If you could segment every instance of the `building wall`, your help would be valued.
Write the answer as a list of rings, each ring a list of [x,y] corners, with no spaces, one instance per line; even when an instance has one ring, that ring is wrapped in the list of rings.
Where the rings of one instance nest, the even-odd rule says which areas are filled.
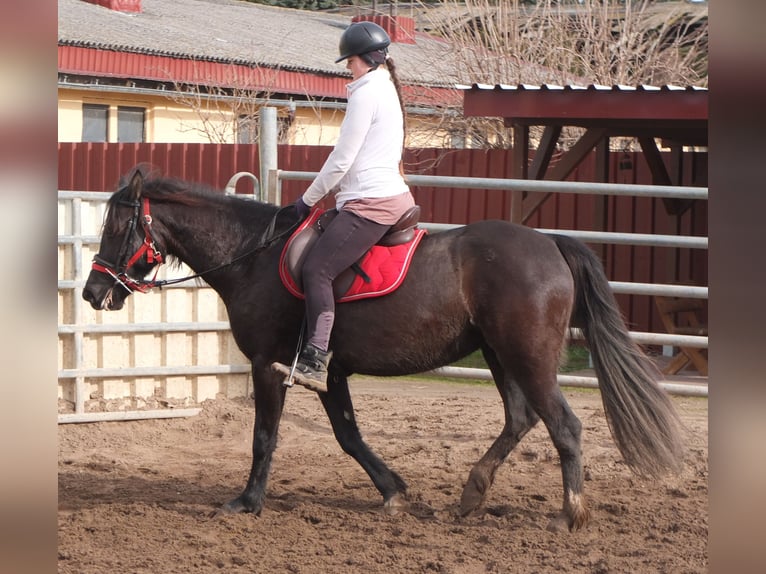
[[[151,143],[230,143],[235,140],[231,126],[231,113],[223,109],[195,110],[166,97],[136,94],[125,94],[87,90],[59,89],[58,106],[58,142],[82,142],[83,117],[82,112],[82,104],[98,104],[110,106],[108,142],[117,142],[117,106],[141,107],[146,109],[145,126],[145,141]],[[202,118],[203,114],[213,125],[208,128]]]
[[[294,118],[289,133],[289,137],[286,143],[293,145],[334,145],[337,140],[344,115],[344,111],[337,109],[322,109],[302,107],[296,109]]]
[[[260,103],[235,99],[233,103],[204,101],[192,94],[185,98],[110,92],[106,91],[60,88],[58,94],[58,141],[69,143],[82,142],[83,119],[82,104],[97,104],[110,106],[110,116],[108,142],[117,143],[117,107],[122,106],[141,107],[146,109],[145,126],[145,143],[237,143],[235,116],[257,114]],[[279,143],[294,145],[332,145],[336,142],[345,112],[336,105],[325,107],[308,102],[299,102],[292,112],[285,106],[277,106],[279,121],[289,123],[285,139]],[[410,116],[408,120],[408,145],[416,147],[447,147],[452,144],[446,135],[434,130],[427,118]]]
[[[97,104],[110,106],[108,137],[110,143],[117,143],[117,106],[141,107],[146,109],[145,124],[145,143],[236,143],[235,117],[244,113],[257,113],[258,104],[237,104],[240,108],[236,114],[227,103],[204,102],[190,95],[185,101],[159,96],[123,94],[90,90],[59,89],[58,106],[58,142],[74,143],[82,141],[83,119],[82,104]],[[300,145],[331,145],[335,143],[344,114],[342,110],[307,105],[295,108],[285,143]],[[289,112],[285,107],[278,109],[280,118],[287,116]]]

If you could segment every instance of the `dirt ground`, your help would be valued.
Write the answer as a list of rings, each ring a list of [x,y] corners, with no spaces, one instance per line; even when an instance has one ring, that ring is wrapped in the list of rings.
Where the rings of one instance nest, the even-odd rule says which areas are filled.
[[[419,380],[355,379],[351,388],[360,427],[368,444],[409,483],[410,511],[393,516],[382,513],[382,498],[359,465],[339,449],[316,395],[297,386],[289,391],[270,478],[267,503],[261,516],[245,515],[210,518],[211,510],[241,493],[249,472],[253,407],[248,399],[208,401],[199,415],[191,418],[59,425],[58,572],[72,574],[226,572],[271,573],[482,573],[486,572],[651,573],[707,573],[708,495],[708,406],[706,398],[673,398],[687,428],[687,458],[683,474],[660,481],[643,480],[629,473],[611,439],[597,390],[566,389],[568,400],[582,422],[587,497],[594,519],[586,530],[575,533],[550,533],[545,526],[561,507],[561,478],[557,455],[542,424],[529,433],[501,467],[483,508],[463,519],[457,513],[461,490],[471,468],[502,428],[502,405],[494,386]]]

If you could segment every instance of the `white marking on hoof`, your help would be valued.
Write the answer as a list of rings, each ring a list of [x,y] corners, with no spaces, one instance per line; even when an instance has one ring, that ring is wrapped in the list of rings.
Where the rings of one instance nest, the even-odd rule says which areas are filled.
[[[397,493],[385,502],[383,507],[384,513],[385,513],[391,516],[395,515],[399,513],[399,511],[405,511],[408,506],[407,502],[401,494]]]

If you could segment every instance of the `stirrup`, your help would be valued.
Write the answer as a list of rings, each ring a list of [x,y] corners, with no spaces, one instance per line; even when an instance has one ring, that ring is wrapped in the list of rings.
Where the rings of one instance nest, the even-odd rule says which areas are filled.
[[[327,393],[327,382],[325,376],[325,380],[320,380],[308,377],[303,373],[296,369],[294,370],[290,367],[281,363],[275,362],[271,365],[272,371],[284,376],[283,386],[292,387],[296,383],[306,388],[319,393]]]

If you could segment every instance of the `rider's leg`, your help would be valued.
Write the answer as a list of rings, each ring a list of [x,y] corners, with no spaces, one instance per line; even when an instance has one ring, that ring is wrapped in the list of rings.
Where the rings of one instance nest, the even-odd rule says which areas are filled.
[[[335,278],[359,259],[383,236],[390,226],[377,223],[359,216],[349,211],[341,210],[328,227],[320,236],[305,260],[303,271],[303,283],[306,300],[307,326],[307,342],[300,354],[296,370],[296,381],[302,384],[301,378],[308,380],[307,386],[321,392],[326,390],[327,368],[331,354],[329,347],[330,338],[335,316],[335,303],[332,285]]]

